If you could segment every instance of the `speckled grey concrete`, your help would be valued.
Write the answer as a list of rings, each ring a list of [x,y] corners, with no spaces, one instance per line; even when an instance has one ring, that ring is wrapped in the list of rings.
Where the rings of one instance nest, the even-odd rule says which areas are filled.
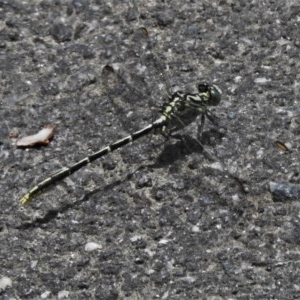
[[[0,0],[0,179],[0,216],[0,299],[273,299],[300,299],[300,199],[288,190],[300,185],[299,172],[299,88],[300,6],[297,1],[218,1],[214,0],[192,1],[136,1],[136,5],[113,0],[31,1]],[[169,67],[167,73],[174,88],[193,92],[197,84],[204,80],[218,84],[224,92],[222,104],[212,110],[220,118],[220,128],[207,122],[203,136],[206,151],[215,156],[241,180],[235,180],[221,169],[217,161],[210,159],[196,142],[197,123],[184,130],[185,142],[172,140],[166,142],[159,136],[143,139],[92,164],[36,197],[25,208],[18,205],[19,198],[34,183],[61,167],[74,162],[153,120],[153,106],[158,105],[157,95],[163,92],[149,55],[151,51]],[[13,133],[23,136],[37,132],[42,125],[53,123],[58,124],[54,138],[48,146],[29,149],[17,149],[9,135]],[[119,64],[133,90],[115,80],[107,80],[103,67],[107,64]],[[139,30],[142,26],[148,29],[151,45],[146,48]],[[282,151],[274,146],[275,140],[284,143],[290,151]],[[99,244],[93,252],[84,248],[88,241]],[[274,197],[276,188],[283,189],[279,197]]]

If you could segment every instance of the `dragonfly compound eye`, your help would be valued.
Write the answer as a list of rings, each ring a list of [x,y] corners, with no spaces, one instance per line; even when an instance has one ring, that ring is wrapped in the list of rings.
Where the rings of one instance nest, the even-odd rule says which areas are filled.
[[[208,105],[213,106],[215,106],[219,104],[221,100],[222,93],[221,89],[217,86],[215,85],[213,85],[209,87],[210,94],[208,102]]]

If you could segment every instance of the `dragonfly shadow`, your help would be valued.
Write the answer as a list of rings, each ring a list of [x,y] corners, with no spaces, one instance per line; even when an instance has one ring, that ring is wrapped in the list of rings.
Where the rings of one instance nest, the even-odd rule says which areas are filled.
[[[194,138],[189,135],[181,135],[180,138],[175,138],[179,140],[175,144],[169,143],[165,146],[163,150],[158,156],[155,163],[150,167],[157,168],[166,166],[171,165],[176,161],[183,158],[184,156],[189,155],[193,153],[201,153],[207,156],[207,147],[213,147],[221,143],[221,141],[224,136],[224,134],[220,132],[216,129],[210,129],[210,130],[203,132],[201,140]]]
[[[117,180],[102,187],[98,188],[86,193],[84,196],[74,202],[70,203],[63,204],[57,208],[55,209],[51,209],[45,213],[46,214],[41,217],[37,218],[32,221],[24,222],[16,226],[17,229],[26,230],[43,226],[44,225],[50,223],[55,219],[57,218],[59,214],[64,214],[68,211],[70,210],[74,210],[76,207],[80,207],[83,203],[90,201],[91,198],[96,194],[100,192],[105,192],[110,190],[114,187],[122,183],[122,181],[127,181],[127,177],[122,180]]]

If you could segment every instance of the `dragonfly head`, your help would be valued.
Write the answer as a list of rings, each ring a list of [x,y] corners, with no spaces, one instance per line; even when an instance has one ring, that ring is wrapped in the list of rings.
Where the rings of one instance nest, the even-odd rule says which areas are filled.
[[[215,106],[219,104],[221,100],[222,91],[221,90],[218,86],[214,85],[210,85],[206,83],[202,83],[198,85],[198,90],[200,95],[204,95],[207,100],[207,105],[211,106]]]

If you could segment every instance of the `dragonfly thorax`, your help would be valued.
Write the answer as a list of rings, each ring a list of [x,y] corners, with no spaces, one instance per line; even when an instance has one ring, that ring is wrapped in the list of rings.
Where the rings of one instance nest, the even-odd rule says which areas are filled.
[[[168,101],[161,106],[160,111],[162,115],[161,120],[163,124],[162,130],[163,132],[170,131],[175,131],[179,129],[183,128],[195,121],[198,116],[202,114],[205,115],[207,112],[207,107],[217,105],[221,100],[221,90],[217,86],[211,85],[205,83],[198,85],[198,93],[185,93],[178,91],[171,95]]]

